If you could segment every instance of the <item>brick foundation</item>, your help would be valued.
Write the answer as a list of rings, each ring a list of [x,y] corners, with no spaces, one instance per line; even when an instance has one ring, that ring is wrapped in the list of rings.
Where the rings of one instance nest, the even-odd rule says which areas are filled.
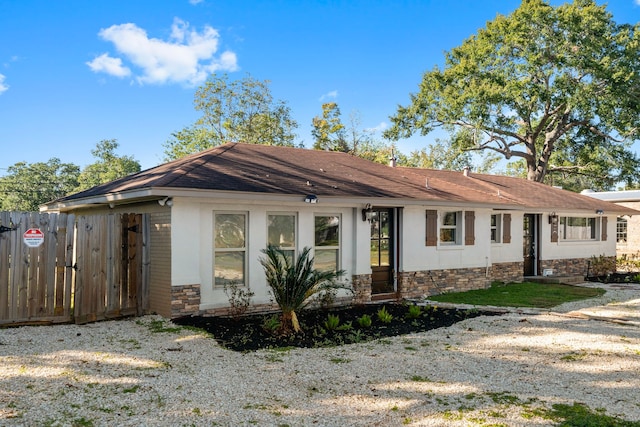
[[[175,318],[190,315],[197,315],[199,312],[199,307],[201,298],[200,293],[200,284],[191,284],[193,285],[173,286],[171,288],[171,318]]]

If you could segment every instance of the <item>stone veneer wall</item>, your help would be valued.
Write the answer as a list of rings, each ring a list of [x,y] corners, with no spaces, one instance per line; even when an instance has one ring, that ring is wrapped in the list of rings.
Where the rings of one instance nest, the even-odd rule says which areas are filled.
[[[553,276],[587,276],[587,272],[591,258],[577,258],[575,259],[545,260],[540,260],[540,267],[542,270],[547,269],[553,269]],[[606,258],[611,260],[613,265],[615,266],[615,256]]]
[[[200,296],[200,284],[191,284],[193,285],[173,286],[171,288],[171,318],[175,318],[183,316],[199,314]]]
[[[401,298],[420,298],[432,295],[440,294],[446,292],[457,292],[470,290],[487,288],[491,282],[491,278],[487,276],[487,270],[483,267],[479,268],[451,269],[419,271],[413,272],[403,272],[399,273],[398,282],[398,293]]]
[[[524,266],[524,262],[510,262],[506,263],[501,263],[493,264],[490,268],[490,272],[489,274],[492,282],[496,281],[504,283],[522,282],[524,278],[523,276]]]
[[[367,303],[371,301],[371,274],[364,274],[362,275],[353,275],[352,278],[353,300],[353,304],[362,304]]]

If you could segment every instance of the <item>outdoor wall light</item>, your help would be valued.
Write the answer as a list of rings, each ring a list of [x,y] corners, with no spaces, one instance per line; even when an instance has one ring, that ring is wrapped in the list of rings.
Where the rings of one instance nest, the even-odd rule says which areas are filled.
[[[558,217],[556,213],[555,212],[551,212],[549,215],[549,224],[556,224],[558,221]]]
[[[597,215],[602,215],[604,214],[604,210],[600,209],[597,209],[596,212]]]
[[[307,203],[315,204],[318,203],[318,198],[316,195],[310,194],[305,197],[304,201]]]
[[[362,218],[363,222],[366,221],[371,221],[371,220],[373,216],[373,210],[371,204],[366,204],[365,208],[363,209],[362,210]]]
[[[173,200],[168,197],[166,197],[162,199],[157,200],[160,206],[166,206],[164,205],[171,207],[173,204]]]

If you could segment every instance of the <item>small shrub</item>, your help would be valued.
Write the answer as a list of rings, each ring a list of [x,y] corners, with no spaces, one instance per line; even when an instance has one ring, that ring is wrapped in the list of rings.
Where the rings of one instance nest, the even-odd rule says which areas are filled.
[[[417,305],[410,305],[408,308],[408,313],[407,311],[406,317],[410,319],[416,319],[420,317],[422,313],[422,307]]]
[[[330,331],[336,330],[339,326],[340,322],[339,316],[331,314],[328,314],[328,318],[327,319],[324,323],[325,328]]]
[[[592,256],[590,259],[590,272],[592,276],[604,276],[611,273],[616,271],[616,259],[612,257],[608,257],[603,254],[598,256]]]
[[[393,319],[393,315],[389,313],[384,306],[378,310],[377,313],[377,317],[382,323],[386,323],[386,324],[390,323]]]
[[[254,295],[254,292],[239,286],[236,282],[224,283],[224,291],[228,298],[230,306],[230,315],[235,318],[239,317],[245,314],[251,303],[251,299]]]
[[[272,316],[265,318],[265,319],[262,326],[265,330],[271,333],[273,333],[277,331],[280,327],[280,319],[278,315],[272,315]]]
[[[368,328],[371,326],[372,322],[371,316],[367,315],[368,314],[363,314],[361,317],[357,318],[357,322],[360,327],[364,328]]]

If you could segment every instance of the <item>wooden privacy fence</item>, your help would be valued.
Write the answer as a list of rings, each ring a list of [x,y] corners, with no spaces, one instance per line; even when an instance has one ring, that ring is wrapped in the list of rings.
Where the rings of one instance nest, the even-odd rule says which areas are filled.
[[[142,314],[145,306],[146,252],[145,230],[148,226],[145,216],[138,214],[112,214],[77,216],[60,213],[32,213],[0,212],[0,324],[64,323],[73,321],[81,323],[122,316]]]

